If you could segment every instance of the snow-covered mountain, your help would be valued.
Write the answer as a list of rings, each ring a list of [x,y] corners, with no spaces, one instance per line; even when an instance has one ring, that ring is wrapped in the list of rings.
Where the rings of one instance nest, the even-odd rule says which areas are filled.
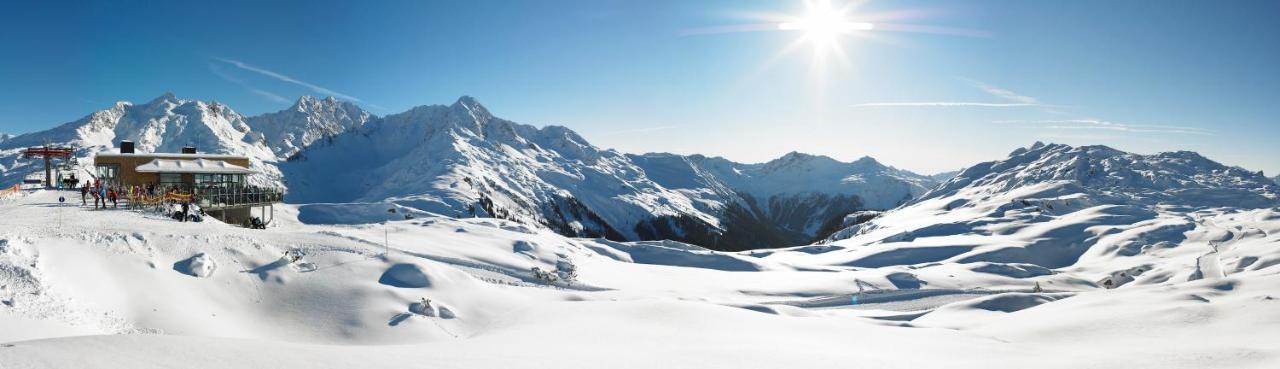
[[[255,134],[259,135],[278,157],[287,158],[315,142],[361,126],[376,117],[352,103],[338,100],[333,97],[321,99],[303,95],[292,107],[278,112],[264,114],[248,118],[247,122]]]
[[[1037,143],[1031,147],[1015,150],[1007,159],[977,164],[912,202],[869,221],[841,230],[825,241],[836,245],[876,247],[842,256],[849,265],[881,265],[891,257],[894,261],[979,263],[988,262],[1030,264],[1046,268],[1063,268],[1088,260],[1091,265],[1108,265],[1109,261],[1129,260],[1114,264],[1135,267],[1146,257],[1166,257],[1164,249],[1185,241],[1193,229],[1221,228],[1204,219],[1209,212],[1229,214],[1250,209],[1265,209],[1280,206],[1280,187],[1256,172],[1220,164],[1188,151],[1143,155],[1128,153],[1103,146],[1073,146]],[[1250,236],[1250,230],[1241,228],[1221,234],[1220,241]]]
[[[260,142],[251,139],[249,126],[243,116],[222,103],[179,99],[169,92],[144,104],[119,102],[107,109],[95,112],[81,119],[44,131],[20,135],[0,143],[0,181],[7,184],[17,182],[30,171],[41,170],[41,164],[34,160],[21,159],[20,152],[23,148],[48,144],[74,146],[82,164],[87,165],[93,153],[111,150],[122,140],[133,140],[140,151],[177,152],[184,146],[194,146],[202,152],[237,154],[250,156],[253,168],[262,172],[250,178],[255,183],[269,185],[280,181],[279,171],[267,163],[276,160],[271,150]]]
[[[450,106],[423,106],[373,121],[351,132],[333,137],[330,143],[304,150],[282,167],[287,176],[290,202],[377,202],[387,200],[422,210],[460,217],[498,217],[527,223],[544,225],[569,235],[637,239],[646,220],[665,216],[686,218],[703,227],[718,227],[717,218],[695,207],[688,198],[649,181],[642,170],[616,151],[598,149],[567,128],[552,125],[541,129],[495,118],[473,98],[463,97]]]
[[[963,192],[992,194],[1003,193],[1037,184],[1054,184],[1059,192],[1085,194],[1096,201],[1110,203],[1163,204],[1197,206],[1228,206],[1254,208],[1274,206],[1280,196],[1280,191],[1273,182],[1255,172],[1214,162],[1194,152],[1183,151],[1144,155],[1128,153],[1103,146],[1073,146],[1037,143],[1031,147],[1015,150],[1007,160],[978,164],[965,170],[919,200],[950,196]]]
[[[961,172],[957,170],[955,171],[949,171],[934,174],[927,176],[939,183],[948,181],[953,178]]]
[[[35,160],[21,158],[20,152],[23,148],[48,144],[75,147],[81,165],[91,168],[91,158],[94,153],[115,150],[121,140],[133,140],[138,150],[144,152],[179,152],[183,146],[195,146],[199,152],[244,155],[250,157],[252,168],[260,172],[250,177],[251,182],[260,185],[282,187],[283,179],[275,163],[283,160],[301,148],[314,142],[360,125],[371,119],[371,115],[350,103],[338,101],[332,98],[319,99],[304,95],[291,109],[247,118],[222,103],[180,99],[169,92],[144,104],[121,101],[108,108],[49,130],[20,135],[0,141],[0,184],[14,184],[29,172],[42,170],[42,164]]]
[[[250,179],[256,184],[289,187],[289,202],[387,202],[452,216],[496,217],[545,226],[567,235],[629,239],[675,239],[723,249],[735,249],[802,244],[829,233],[844,215],[858,210],[890,208],[921,194],[936,183],[930,178],[885,166],[868,157],[848,164],[826,157],[792,153],[767,163],[743,164],[717,158],[663,154],[629,155],[597,148],[568,128],[553,126],[538,128],[495,118],[474,98],[464,97],[449,106],[421,106],[402,113],[379,118],[348,102],[303,96],[289,109],[247,118],[221,103],[179,99],[168,93],[142,105],[124,102],[46,131],[16,136],[0,143],[0,184],[17,183],[26,174],[39,170],[37,161],[19,158],[21,148],[49,143],[76,147],[82,165],[89,166],[92,153],[114,150],[120,140],[133,140],[140,151],[175,152],[190,144],[202,152],[248,155],[259,173]],[[288,160],[283,173],[278,166]]]
[[[5,133],[0,133],[0,143],[1,143],[13,137],[15,137],[11,134]]]
[[[464,97],[449,106],[421,106],[406,112],[370,121],[359,128],[302,151],[282,167],[288,181],[290,202],[370,203],[387,201],[420,210],[459,217],[496,217],[549,227],[567,235],[633,240],[674,239],[720,249],[741,249],[799,244],[813,241],[830,222],[858,209],[894,207],[922,193],[935,183],[929,178],[882,165],[869,157],[847,164],[825,157],[793,153],[764,164],[741,164],[718,158],[664,154],[626,155],[593,146],[571,130],[557,126],[538,128],[496,118],[474,98]]]
[[[698,155],[685,156],[659,153],[627,156],[645,170],[650,179],[663,186],[677,191],[693,199],[706,210],[756,231],[744,236],[759,242],[780,245],[805,243],[829,234],[844,216],[859,210],[892,208],[918,196],[937,184],[930,178],[884,165],[869,157],[846,163],[827,157],[792,152],[772,161],[756,164],[736,163],[723,158]]]

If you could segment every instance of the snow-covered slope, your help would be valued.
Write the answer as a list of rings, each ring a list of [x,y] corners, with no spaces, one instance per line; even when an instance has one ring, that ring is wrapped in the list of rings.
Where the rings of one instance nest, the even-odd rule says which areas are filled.
[[[287,158],[315,142],[361,126],[376,117],[352,103],[338,100],[333,97],[322,99],[303,95],[292,107],[278,112],[264,114],[248,118],[247,123],[252,129],[273,151],[279,158]]]
[[[574,239],[511,221],[423,216],[408,221],[387,212],[369,212],[364,223],[387,221],[379,225],[306,225],[294,218],[312,205],[278,207],[276,224],[267,230],[250,230],[217,223],[178,223],[153,214],[55,206],[57,193],[42,190],[0,204],[0,367],[29,368],[276,368],[300,363],[317,368],[515,367],[742,368],[845,368],[852,364],[871,367],[1038,368],[1120,367],[1197,368],[1271,368],[1280,360],[1280,308],[1280,212],[1274,209],[1201,211],[1188,218],[1125,225],[1121,232],[1083,228],[1084,233],[1102,233],[1108,243],[1158,245],[1136,257],[1086,258],[1077,266],[1053,269],[1023,263],[923,261],[923,256],[887,255],[834,264],[854,251],[894,251],[892,244],[808,246],[784,250],[724,253],[675,242],[622,243],[596,239]],[[1070,235],[1026,227],[991,235],[940,240],[921,237],[898,249],[1023,242]],[[574,278],[570,283],[538,278],[532,268]],[[1109,279],[1126,283],[1109,291],[1102,279]],[[1168,222],[1191,222],[1168,229]]]
[[[42,170],[42,164],[36,160],[21,159],[20,151],[27,147],[48,144],[74,146],[82,164],[91,168],[92,153],[114,150],[122,140],[133,140],[138,150],[148,152],[179,152],[183,146],[194,146],[202,152],[234,154],[250,156],[253,168],[261,173],[250,177],[255,184],[270,185],[279,183],[281,177],[275,167],[269,163],[276,160],[270,149],[250,136],[250,129],[244,117],[221,103],[178,99],[173,94],[167,93],[149,102],[137,105],[127,102],[119,102],[107,109],[95,112],[81,119],[44,131],[20,135],[0,143],[0,184],[16,183],[29,172]]]

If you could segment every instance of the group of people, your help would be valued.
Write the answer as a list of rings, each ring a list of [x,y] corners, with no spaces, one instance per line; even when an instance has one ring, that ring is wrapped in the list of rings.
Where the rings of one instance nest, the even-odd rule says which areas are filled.
[[[149,195],[154,196],[156,189],[154,185],[142,186],[128,186],[124,187],[103,183],[100,178],[91,180],[86,180],[80,188],[82,200],[82,206],[88,206],[87,199],[92,196],[94,203],[94,209],[108,209],[108,203],[112,209],[118,208],[120,198],[133,199],[142,195]],[[135,205],[131,203],[128,205]]]
[[[87,206],[87,197],[91,195],[94,200],[94,209],[107,209],[108,200],[113,208],[118,207],[119,193],[116,188],[104,185],[99,178],[92,180],[86,180],[83,186],[81,186],[82,206]]]

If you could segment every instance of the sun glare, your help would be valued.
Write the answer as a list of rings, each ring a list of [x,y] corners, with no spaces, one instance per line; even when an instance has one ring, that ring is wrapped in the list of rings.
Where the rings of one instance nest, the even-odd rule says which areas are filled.
[[[819,1],[806,1],[806,12],[804,16],[794,21],[783,22],[778,25],[778,30],[804,32],[803,38],[815,42],[831,42],[841,36],[857,31],[865,31],[874,29],[874,25],[870,23],[856,22],[849,19],[850,8],[839,8],[833,7],[830,1]]]

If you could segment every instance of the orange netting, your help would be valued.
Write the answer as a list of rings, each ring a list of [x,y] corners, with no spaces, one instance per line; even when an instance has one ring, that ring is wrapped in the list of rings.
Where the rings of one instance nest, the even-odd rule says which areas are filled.
[[[21,185],[15,184],[14,186],[0,190],[0,196],[5,196],[17,194],[21,192]]]
[[[164,200],[168,201],[183,202],[190,202],[192,199],[192,194],[188,194],[176,193],[172,192],[164,194]]]

